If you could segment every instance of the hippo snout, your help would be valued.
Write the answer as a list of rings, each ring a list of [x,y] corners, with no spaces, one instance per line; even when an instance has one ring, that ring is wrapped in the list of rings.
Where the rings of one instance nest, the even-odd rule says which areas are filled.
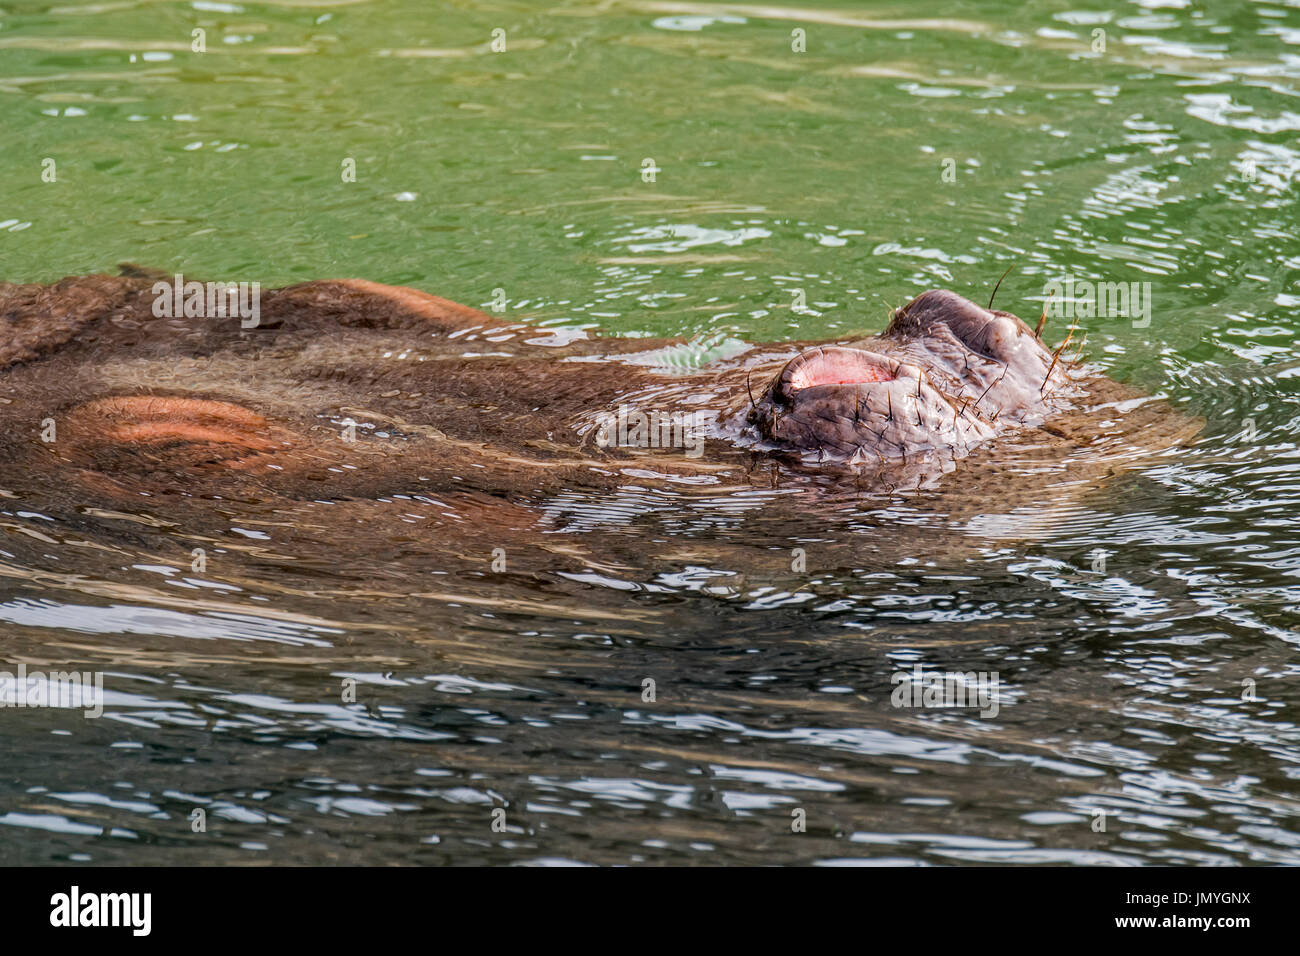
[[[912,363],[869,350],[828,345],[803,351],[785,365],[752,411],[751,418],[761,434],[769,440],[824,457],[864,460],[899,459],[915,453],[967,445],[986,436],[988,428],[977,420],[966,415],[927,380],[924,371]]]
[[[1027,421],[1044,410],[1065,376],[1041,341],[1014,315],[985,309],[952,292],[937,290],[922,294],[894,313],[888,330],[858,345],[826,345],[804,349],[784,365],[751,408],[748,419],[763,439],[799,453],[854,462],[888,461],[931,452],[956,458],[993,436],[1001,424]]]

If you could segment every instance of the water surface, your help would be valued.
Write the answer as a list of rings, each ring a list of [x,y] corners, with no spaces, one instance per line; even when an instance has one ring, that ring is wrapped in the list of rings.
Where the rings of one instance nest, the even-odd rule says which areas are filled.
[[[580,577],[545,571],[452,580],[430,568],[359,567],[337,554],[275,574],[276,529],[233,526],[208,546],[240,559],[193,572],[184,528],[167,554],[108,515],[53,522],[21,495],[0,501],[0,615],[4,668],[102,670],[109,700],[97,721],[70,709],[0,709],[0,861],[8,863],[892,863],[1247,864],[1300,862],[1298,407],[1300,12],[1282,3],[910,3],[759,6],[657,2],[6,2],[0,12],[0,243],[6,281],[49,281],[133,261],[193,277],[284,283],[342,275],[406,284],[532,322],[693,339],[703,359],[728,343],[824,338],[881,327],[889,308],[934,285],[982,299],[1009,265],[998,304],[1033,320],[1051,279],[1151,283],[1152,319],[1084,319],[1089,360],[1207,422],[1197,443],[1036,522],[1034,500],[1022,501],[1023,537],[974,523],[960,546],[935,552],[900,507],[867,558],[827,564],[808,540],[806,572],[707,562],[718,539],[764,541],[761,508],[646,493],[552,502],[566,538],[681,556],[669,573],[614,556]],[[892,674],[918,666],[943,671],[998,671],[1005,691],[998,715],[891,707]],[[645,512],[668,516],[655,539],[637,527]]]

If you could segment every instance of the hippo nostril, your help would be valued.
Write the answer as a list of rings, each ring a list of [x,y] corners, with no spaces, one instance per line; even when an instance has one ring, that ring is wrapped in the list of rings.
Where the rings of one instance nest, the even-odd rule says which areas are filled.
[[[813,350],[800,355],[787,366],[783,379],[788,393],[819,386],[836,385],[851,385],[893,381],[897,376],[881,358],[863,350],[837,347],[828,347]]]

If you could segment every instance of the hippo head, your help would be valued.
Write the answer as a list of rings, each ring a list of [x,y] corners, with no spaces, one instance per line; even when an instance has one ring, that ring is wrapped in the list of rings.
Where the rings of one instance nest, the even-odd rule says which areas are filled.
[[[879,337],[850,345],[816,346],[801,352],[785,364],[750,410],[749,421],[766,441],[819,461],[840,460],[856,464],[882,462],[932,454],[956,459],[995,434],[1001,424],[1031,422],[1045,416],[1060,386],[1068,380],[1064,366],[1025,323],[1009,313],[988,310],[950,291],[927,291],[893,313],[888,329]]]

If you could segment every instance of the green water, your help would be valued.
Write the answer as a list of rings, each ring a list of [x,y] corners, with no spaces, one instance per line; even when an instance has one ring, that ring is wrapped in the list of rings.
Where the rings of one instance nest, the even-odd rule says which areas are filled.
[[[483,308],[503,296],[509,317],[719,342],[823,338],[881,327],[888,308],[939,285],[984,301],[1008,266],[997,304],[1033,321],[1051,279],[1150,283],[1150,324],[1119,315],[1086,320],[1088,357],[1105,369],[1205,417],[1216,465],[1169,467],[1029,554],[987,553],[965,579],[900,568],[884,577],[842,569],[839,600],[808,611],[737,602],[717,611],[692,581],[672,583],[684,645],[647,632],[640,654],[693,666],[701,687],[666,738],[613,758],[618,734],[647,735],[654,719],[608,711],[564,726],[601,675],[551,685],[541,666],[517,687],[488,661],[459,669],[440,711],[420,686],[367,726],[298,727],[288,706],[268,712],[287,736],[196,734],[185,745],[219,757],[201,780],[121,767],[119,741],[69,719],[60,737],[3,714],[11,763],[0,820],[0,860],[193,861],[153,812],[183,820],[194,791],[239,807],[272,800],[280,838],[267,852],[264,823],[223,838],[221,862],[331,860],[329,845],[349,847],[348,862],[691,861],[1300,862],[1297,707],[1295,394],[1277,372],[1300,358],[1296,307],[1300,302],[1300,9],[1280,3],[940,2],[766,6],[638,2],[20,2],[0,0],[0,279],[44,282],[133,262],[198,278],[286,283],[344,275],[413,286]],[[887,677],[901,645],[961,634],[969,624],[1030,690],[1009,732],[897,725],[879,711],[808,704]],[[501,753],[469,743],[436,771],[461,786],[436,793],[384,775],[422,760],[410,741],[480,719],[454,713],[464,693],[515,729],[558,718],[572,742],[509,740]],[[198,684],[221,685],[235,702],[292,698],[293,675],[166,663],[167,639],[150,638],[155,657],[136,668],[181,710],[199,706]],[[14,586],[6,619],[35,634],[87,639],[74,596]],[[479,826],[480,804],[512,786],[516,801],[560,800],[557,828],[503,842]],[[823,809],[817,842],[767,844],[747,828],[758,806],[788,818],[788,795]],[[94,641],[185,628],[127,610],[96,618]],[[750,726],[710,718],[713,693],[733,679],[756,711]],[[1106,837],[1087,825],[1100,792],[1130,816]],[[580,638],[546,631],[545,663],[596,652]],[[1083,551],[1096,544],[1119,551],[1110,579],[1091,583]],[[1270,689],[1258,706],[1238,701],[1239,679],[1253,674]],[[296,762],[299,731],[322,749],[310,768]],[[406,667],[437,675],[442,662],[407,654]],[[726,794],[694,792],[701,766]],[[166,746],[136,723],[135,745]],[[1188,589],[1175,601],[1159,591],[1171,579]],[[516,621],[513,646],[538,630]],[[1036,710],[1033,689],[1061,694]],[[804,642],[835,634],[833,650]],[[410,806],[430,816],[406,826]]]
[[[12,4],[0,24],[5,142],[3,157],[6,278],[51,280],[132,261],[197,276],[262,280],[267,285],[345,274],[417,286],[467,303],[489,303],[499,287],[518,315],[595,322],[617,333],[685,334],[723,330],[751,339],[817,337],[882,322],[883,309],[938,283],[980,296],[1010,264],[1018,265],[1001,290],[1003,305],[1031,313],[1049,275],[1152,283],[1158,315],[1145,334],[1114,320],[1091,333],[1126,373],[1165,351],[1204,357],[1211,349],[1261,357],[1287,345],[1297,274],[1294,191],[1296,13],[1262,4],[1065,8],[1059,4],[822,5],[806,23],[795,5],[738,23],[690,21],[651,4],[296,3],[274,4],[168,3]],[[791,316],[792,288],[803,288],[815,315]],[[905,28],[863,29],[856,19],[918,20]],[[1092,53],[1092,29],[1106,30],[1106,53]],[[195,28],[206,30],[206,53],[190,52]],[[41,181],[43,159],[55,160],[58,182]],[[792,52],[794,28],[806,30],[806,53]],[[504,30],[505,53],[492,53],[493,30]],[[1242,179],[1245,160],[1256,162],[1256,182]],[[355,161],[355,182],[343,182],[346,160]],[[643,182],[644,159],[659,171]]]

